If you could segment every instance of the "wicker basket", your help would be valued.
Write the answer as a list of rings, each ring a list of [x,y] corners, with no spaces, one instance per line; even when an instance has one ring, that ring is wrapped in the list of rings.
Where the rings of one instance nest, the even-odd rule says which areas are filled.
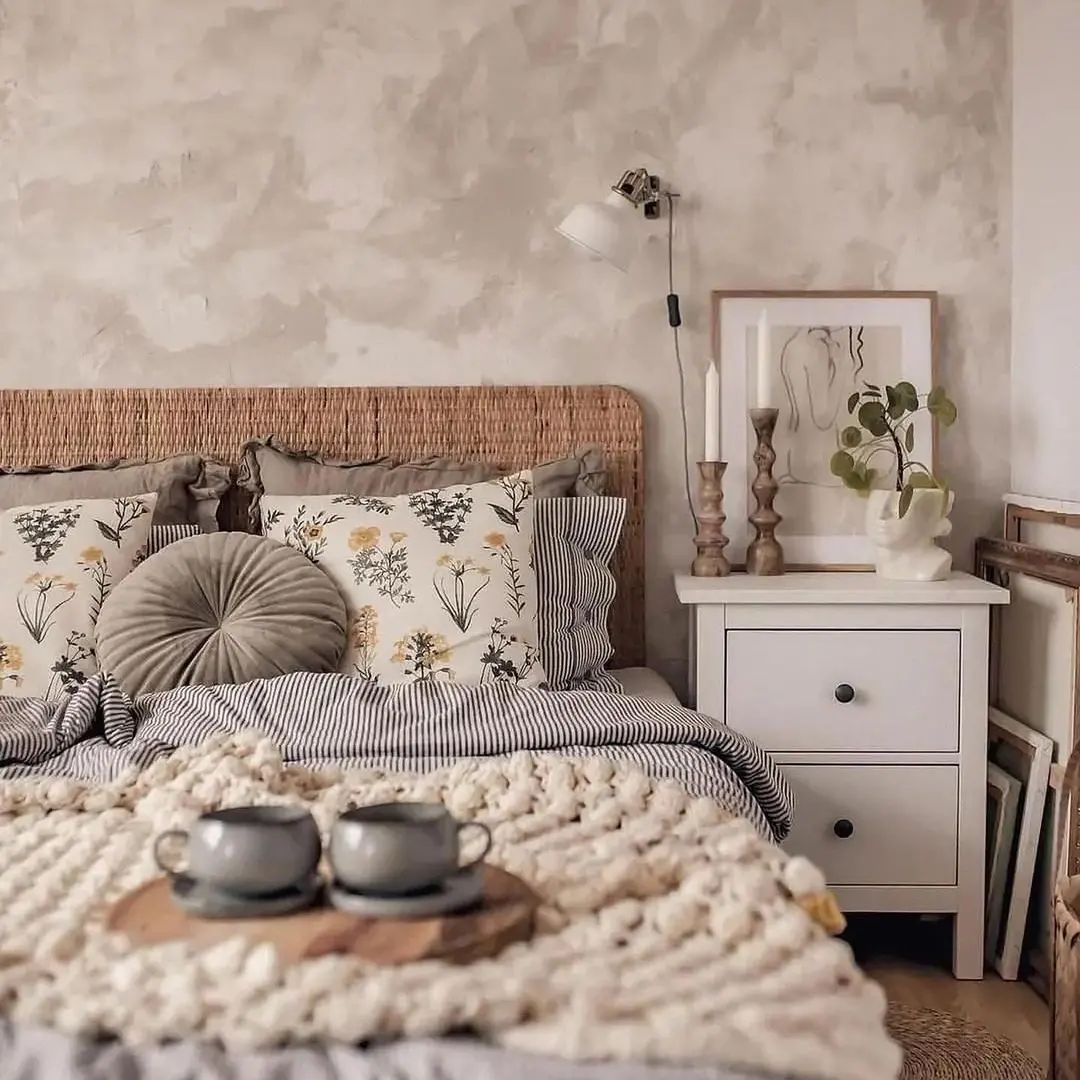
[[[1051,1028],[1051,1080],[1078,1080],[1080,1076],[1080,871],[1080,772],[1080,743],[1072,751],[1064,777],[1059,828],[1060,873],[1055,891],[1054,908],[1054,969],[1053,1012]]]

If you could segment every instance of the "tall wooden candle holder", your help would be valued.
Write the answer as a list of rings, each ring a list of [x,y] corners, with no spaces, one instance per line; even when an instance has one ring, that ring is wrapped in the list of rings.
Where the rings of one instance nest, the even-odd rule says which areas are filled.
[[[722,550],[729,542],[723,531],[726,516],[723,510],[723,497],[722,480],[728,463],[716,461],[697,462],[701,479],[700,488],[700,505],[698,513],[699,530],[694,540],[698,553],[693,561],[691,569],[692,576],[707,577],[718,577],[730,574],[731,567]]]
[[[748,516],[755,529],[755,539],[749,544],[746,554],[746,569],[748,573],[761,576],[776,576],[784,573],[784,560],[782,547],[775,536],[775,530],[783,517],[772,507],[779,486],[772,473],[776,457],[771,440],[778,417],[778,408],[752,408],[749,414],[757,439],[757,446],[752,457],[758,470],[751,487],[757,503],[755,510]]]

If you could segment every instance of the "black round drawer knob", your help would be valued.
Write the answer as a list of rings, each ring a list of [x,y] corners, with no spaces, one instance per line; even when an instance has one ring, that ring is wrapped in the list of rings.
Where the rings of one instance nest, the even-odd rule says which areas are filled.
[[[853,823],[847,819],[839,819],[834,823],[833,828],[834,834],[841,839],[849,839],[854,833],[855,829]]]
[[[837,685],[834,691],[834,695],[836,700],[841,703],[849,703],[855,699],[855,690],[850,684],[844,683]]]

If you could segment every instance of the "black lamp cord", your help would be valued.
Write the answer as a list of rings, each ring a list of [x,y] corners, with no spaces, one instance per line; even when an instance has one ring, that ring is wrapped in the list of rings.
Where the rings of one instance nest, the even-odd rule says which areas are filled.
[[[681,355],[679,331],[681,324],[681,318],[678,295],[674,292],[673,262],[674,200],[679,197],[677,193],[668,191],[663,193],[668,203],[668,276],[669,292],[667,296],[668,319],[673,335],[674,354],[678,371],[683,440],[683,457],[685,494],[690,515],[693,521],[695,535],[700,530],[692,498],[689,462],[689,442],[686,397],[686,384],[684,367]]]

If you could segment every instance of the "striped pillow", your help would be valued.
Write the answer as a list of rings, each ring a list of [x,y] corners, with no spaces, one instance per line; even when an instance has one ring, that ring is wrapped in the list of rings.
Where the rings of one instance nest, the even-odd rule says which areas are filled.
[[[626,499],[596,496],[537,499],[535,509],[534,536],[534,558],[538,587],[538,639],[541,661],[551,690],[588,689],[622,693],[617,680],[605,670],[614,651],[607,628],[608,613],[616,593],[616,579],[609,568],[627,512]]]
[[[153,555],[175,541],[189,537],[200,535],[202,531],[198,524],[176,524],[174,525],[156,525],[152,526],[147,544],[146,557]]]

